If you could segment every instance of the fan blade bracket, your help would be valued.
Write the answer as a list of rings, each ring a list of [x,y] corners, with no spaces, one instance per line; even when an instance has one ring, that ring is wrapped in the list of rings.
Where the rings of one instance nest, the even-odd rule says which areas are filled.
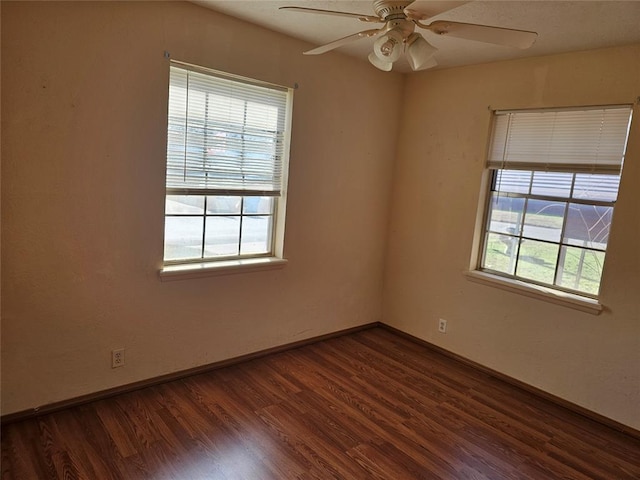
[[[434,34],[439,35],[445,35],[449,32],[446,27],[446,22],[437,22],[437,25],[433,24],[424,24],[417,20],[412,21],[419,27],[429,31]]]
[[[439,25],[432,28],[428,28],[431,32],[436,34],[437,35],[447,35],[449,32],[448,24],[439,24]]]

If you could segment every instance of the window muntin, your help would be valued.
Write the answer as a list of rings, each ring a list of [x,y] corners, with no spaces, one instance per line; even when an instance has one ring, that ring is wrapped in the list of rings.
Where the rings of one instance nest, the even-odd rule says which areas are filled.
[[[286,164],[291,108],[291,90],[172,62],[170,69],[165,220],[165,264],[275,256],[282,249],[276,234],[276,224],[283,221],[285,200]]]
[[[496,112],[487,163],[491,176],[478,268],[489,273],[584,296],[596,298],[599,292],[602,272],[631,119],[631,106],[614,106],[511,112]]]

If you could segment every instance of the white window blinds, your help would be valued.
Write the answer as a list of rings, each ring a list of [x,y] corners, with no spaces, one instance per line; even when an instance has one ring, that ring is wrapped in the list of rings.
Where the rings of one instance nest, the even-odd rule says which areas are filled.
[[[289,93],[288,89],[255,84],[232,77],[190,70],[173,64],[170,68],[170,81],[168,121],[167,170],[166,185],[173,193],[186,194],[240,194],[279,195],[281,189]]]
[[[492,141],[488,154],[488,167],[495,169],[515,169],[609,173],[619,173],[623,162],[631,117],[631,105],[574,109],[557,109],[525,111],[495,112]]]

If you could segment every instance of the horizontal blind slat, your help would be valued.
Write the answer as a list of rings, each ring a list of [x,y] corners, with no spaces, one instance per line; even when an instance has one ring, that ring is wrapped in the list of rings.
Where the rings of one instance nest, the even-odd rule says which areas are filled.
[[[201,73],[171,65],[170,70],[170,82],[166,188],[205,191],[243,191],[280,192],[282,179],[286,114],[289,93],[285,90],[271,88]]]
[[[487,167],[497,169],[545,169],[553,171],[576,171],[619,172],[623,163],[631,116],[631,106],[613,106],[574,110],[564,110],[503,112],[495,115],[491,143],[488,154]]]

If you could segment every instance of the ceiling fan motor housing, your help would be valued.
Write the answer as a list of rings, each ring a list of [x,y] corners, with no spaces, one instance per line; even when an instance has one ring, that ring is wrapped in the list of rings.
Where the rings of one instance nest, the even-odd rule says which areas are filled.
[[[401,35],[403,44],[415,29],[415,24],[409,20],[404,12],[406,7],[413,2],[408,0],[374,0],[374,9],[376,14],[386,22],[385,29],[386,32],[395,31]]]
[[[374,0],[373,6],[375,13],[381,18],[388,21],[395,18],[402,19],[406,18],[404,12],[405,8],[413,2],[412,0]]]

